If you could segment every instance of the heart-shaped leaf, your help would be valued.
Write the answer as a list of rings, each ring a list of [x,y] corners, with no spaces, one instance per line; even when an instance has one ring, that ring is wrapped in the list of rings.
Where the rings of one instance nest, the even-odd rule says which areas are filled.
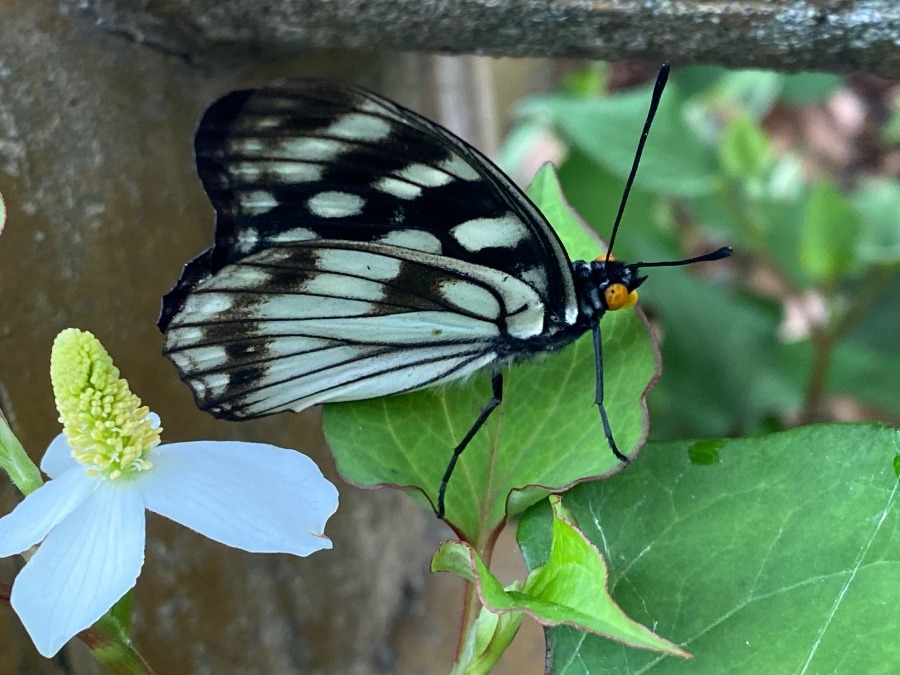
[[[718,441],[715,452],[697,452],[692,442],[649,444],[639,458],[613,481],[579,484],[564,499],[587,536],[603,551],[610,568],[610,592],[628,615],[684,646],[694,654],[690,672],[713,673],[838,672],[889,673],[900,660],[900,642],[896,638],[900,609],[896,598],[900,580],[900,486],[893,465],[900,443],[900,432],[875,425],[819,425],[761,437]],[[626,673],[676,669],[679,663],[627,648],[568,627],[547,630],[552,673]],[[550,509],[543,503],[527,512],[518,533],[530,569],[544,565],[550,555],[552,522]]]
[[[583,479],[608,475],[619,467],[606,442],[594,401],[595,382],[594,355],[590,336],[584,336],[567,348],[505,368],[503,402],[464,452],[447,488],[446,519],[464,540],[481,546],[508,516],[520,512],[550,492],[559,491]],[[489,377],[482,372],[464,382],[408,394],[358,402],[325,406],[324,429],[342,475],[353,483],[366,486],[391,485],[420,489],[433,505],[452,450],[471,426],[490,397]],[[658,357],[643,317],[637,312],[626,310],[611,313],[602,319],[606,406],[617,443],[623,452],[633,454],[646,436],[647,424],[644,396],[658,374]],[[600,242],[566,205],[553,172],[547,167],[539,173],[528,192],[550,220],[573,257],[593,258],[603,250]]]

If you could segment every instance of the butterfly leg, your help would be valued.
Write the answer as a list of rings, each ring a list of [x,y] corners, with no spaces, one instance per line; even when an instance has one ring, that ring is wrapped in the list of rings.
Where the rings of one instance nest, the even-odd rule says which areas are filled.
[[[595,355],[596,377],[596,383],[595,402],[598,407],[604,429],[604,433],[610,448],[615,456],[621,461],[626,463],[630,462],[629,458],[620,452],[615,442],[604,405],[603,363],[601,333],[598,319],[593,325],[593,339]]]
[[[488,418],[493,410],[501,403],[503,386],[502,374],[498,370],[492,374],[492,397],[485,407],[481,412],[475,422],[460,442],[454,449],[452,456],[446,469],[439,489],[438,498],[437,514],[438,518],[443,519],[445,514],[445,495],[448,483],[460,456],[469,443]]]

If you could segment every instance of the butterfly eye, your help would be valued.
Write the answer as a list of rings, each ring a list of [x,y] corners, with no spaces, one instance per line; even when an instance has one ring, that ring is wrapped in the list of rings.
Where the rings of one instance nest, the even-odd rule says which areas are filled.
[[[636,290],[629,292],[626,286],[620,283],[616,283],[608,286],[604,291],[604,296],[606,304],[609,310],[616,310],[631,307],[638,301],[638,294]]]

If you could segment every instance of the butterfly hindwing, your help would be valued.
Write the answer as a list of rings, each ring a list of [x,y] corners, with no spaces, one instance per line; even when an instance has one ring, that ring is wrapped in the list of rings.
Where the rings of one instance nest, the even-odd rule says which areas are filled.
[[[540,334],[544,323],[543,305],[532,287],[503,272],[391,245],[322,240],[273,247],[248,255],[194,286],[166,328],[166,354],[177,364],[201,408],[229,418],[253,417],[289,409],[300,410],[320,402],[361,399],[412,390],[460,377],[497,359],[510,339],[526,340]]]

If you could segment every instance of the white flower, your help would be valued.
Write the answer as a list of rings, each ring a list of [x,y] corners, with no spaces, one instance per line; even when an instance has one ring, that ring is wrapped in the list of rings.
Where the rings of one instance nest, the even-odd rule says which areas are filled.
[[[52,657],[73,635],[93,624],[135,584],[143,562],[146,508],[222,543],[251,552],[281,552],[304,556],[332,545],[323,534],[324,525],[337,508],[337,491],[308,457],[294,451],[258,443],[201,441],[158,445],[158,418],[147,411],[129,390],[98,341],[91,334],[69,329],[56,338],[51,368],[58,407],[66,430],[49,445],[40,467],[52,480],[27,496],[10,514],[0,519],[0,558],[20,553],[41,544],[14,581],[10,602],[41,654]]]

